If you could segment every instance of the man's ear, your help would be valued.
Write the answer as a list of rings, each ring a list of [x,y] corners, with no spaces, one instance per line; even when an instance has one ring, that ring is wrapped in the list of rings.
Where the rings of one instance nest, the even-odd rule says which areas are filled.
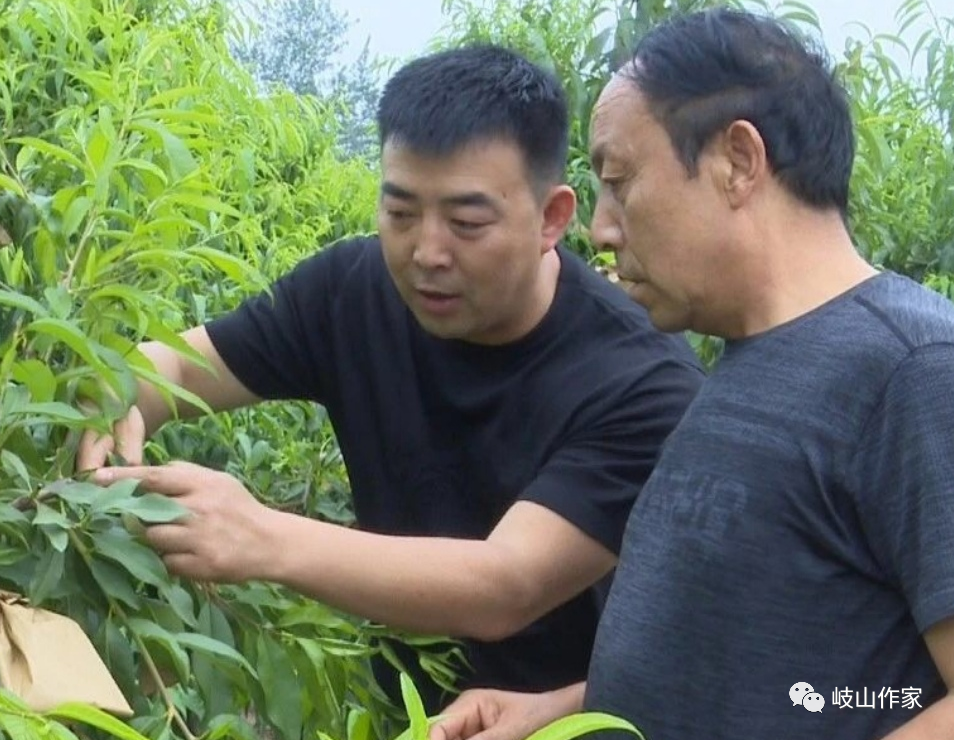
[[[758,130],[751,122],[744,120],[737,120],[732,122],[724,132],[720,140],[721,154],[725,162],[723,188],[730,205],[737,208],[747,203],[757,189],[770,174],[764,140]]]
[[[576,198],[573,190],[569,185],[561,184],[550,189],[544,204],[541,237],[541,253],[545,253],[553,249],[559,241],[563,237],[576,210]]]

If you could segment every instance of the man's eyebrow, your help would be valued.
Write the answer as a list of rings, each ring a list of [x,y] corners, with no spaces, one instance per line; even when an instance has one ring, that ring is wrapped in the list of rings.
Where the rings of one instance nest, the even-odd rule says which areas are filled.
[[[496,211],[497,209],[495,202],[483,192],[468,192],[447,196],[441,199],[441,203],[445,205],[458,206],[474,206],[491,208]]]
[[[381,191],[383,195],[385,195],[403,200],[417,200],[417,197],[411,192],[397,185],[388,181],[384,181],[381,186]]]
[[[464,192],[446,196],[440,199],[440,203],[444,206],[483,207],[498,212],[499,208],[494,200],[485,193],[478,191]],[[383,195],[406,201],[418,201],[419,197],[412,192],[389,181],[384,181],[381,186],[381,191]]]

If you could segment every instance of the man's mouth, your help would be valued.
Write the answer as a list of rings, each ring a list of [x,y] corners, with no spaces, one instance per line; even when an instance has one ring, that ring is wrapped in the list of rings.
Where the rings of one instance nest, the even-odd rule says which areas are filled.
[[[436,314],[445,314],[454,310],[459,300],[459,294],[425,288],[414,288],[420,299],[421,306],[427,313]]]

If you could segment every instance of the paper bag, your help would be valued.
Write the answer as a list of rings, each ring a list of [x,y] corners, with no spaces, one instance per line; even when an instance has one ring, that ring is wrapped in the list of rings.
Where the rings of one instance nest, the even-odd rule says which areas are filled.
[[[18,595],[0,591],[0,685],[17,695],[31,708],[42,712],[65,702],[83,702],[120,716],[132,716],[132,710],[96,651],[79,625],[67,617],[30,606]]]

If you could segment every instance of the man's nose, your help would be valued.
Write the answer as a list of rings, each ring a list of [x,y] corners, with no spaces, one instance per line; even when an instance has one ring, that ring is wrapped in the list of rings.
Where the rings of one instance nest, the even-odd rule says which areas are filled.
[[[449,242],[448,231],[441,219],[425,217],[422,221],[419,237],[415,245],[413,260],[416,265],[423,269],[436,269],[449,267],[452,262],[452,252]]]
[[[623,246],[623,234],[618,220],[603,197],[598,197],[595,206],[590,229],[592,239],[596,247],[601,250],[609,250],[617,253]]]

